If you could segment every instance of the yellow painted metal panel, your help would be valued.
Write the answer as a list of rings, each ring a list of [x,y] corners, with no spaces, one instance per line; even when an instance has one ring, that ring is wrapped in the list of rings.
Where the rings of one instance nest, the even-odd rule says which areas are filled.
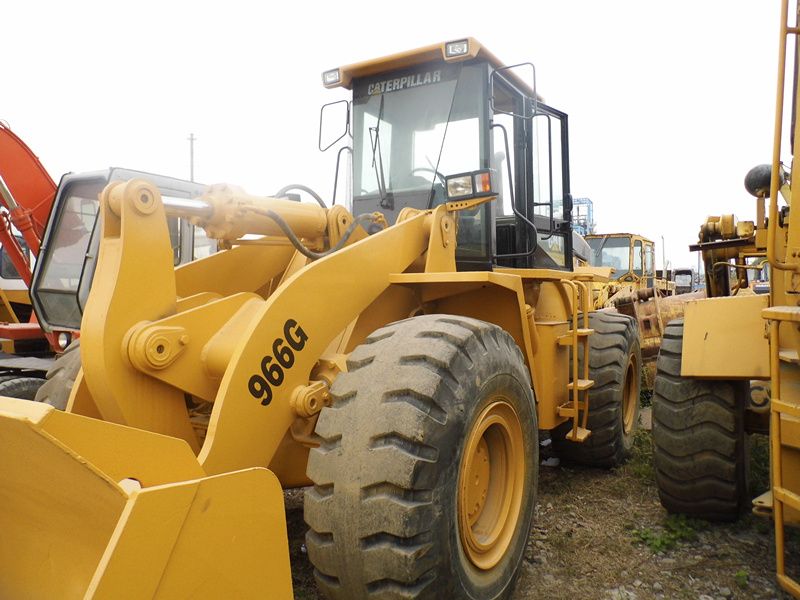
[[[769,379],[769,345],[765,333],[765,324],[760,312],[768,305],[768,297],[760,295],[715,298],[691,301],[686,304],[681,376],[687,377],[731,378],[742,379]]]
[[[236,247],[228,251],[215,253],[203,259],[182,265],[175,269],[176,292],[179,296],[184,297],[203,292],[215,292],[225,296],[240,292],[256,292],[272,279],[282,272],[294,252],[293,247],[247,245]]]
[[[559,345],[557,340],[569,330],[569,323],[565,321],[561,322],[536,322],[536,328],[539,339],[539,346],[541,350],[534,355],[533,373],[535,384],[539,429],[550,430],[567,420],[558,414],[558,407],[568,400],[567,386],[569,379],[569,348]]]
[[[200,448],[187,414],[183,392],[152,378],[139,375],[122,352],[131,324],[173,314],[176,310],[176,284],[164,209],[156,188],[141,179],[124,183],[118,182],[108,186],[101,196],[101,214],[102,232],[97,267],[81,326],[82,363],[86,385],[97,408],[105,420],[161,433],[185,439],[195,450]]]
[[[125,505],[125,494],[113,481],[44,431],[41,424],[47,417],[48,410],[36,410],[44,407],[28,401],[0,398],[0,598],[81,598]]]
[[[206,475],[187,443],[183,440],[60,411],[47,407],[51,409],[42,423],[42,430],[51,435],[67,446],[74,452],[87,459],[114,482],[129,478],[137,479],[145,487],[170,482],[200,478]]]
[[[88,596],[98,598],[270,598],[285,600],[292,599],[292,590],[287,535],[281,487],[274,475],[266,469],[250,469],[195,481],[155,487],[133,493],[120,523],[97,571]]]

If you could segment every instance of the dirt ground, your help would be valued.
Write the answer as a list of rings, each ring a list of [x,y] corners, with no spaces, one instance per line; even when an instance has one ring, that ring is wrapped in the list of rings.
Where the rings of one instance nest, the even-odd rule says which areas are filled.
[[[540,469],[539,494],[535,519],[513,600],[579,598],[619,600],[674,599],[708,600],[747,599],[790,599],[776,585],[772,522],[748,514],[736,523],[712,524],[668,515],[660,505],[654,479],[650,433],[642,430],[638,435],[633,459],[619,469],[605,471],[566,465]],[[302,492],[289,492],[287,498],[287,515],[295,597],[304,600],[318,600],[310,564],[303,545],[305,530],[302,513]],[[752,476],[755,488],[766,485],[766,440],[754,440]],[[800,568],[800,534],[788,531],[787,569]]]

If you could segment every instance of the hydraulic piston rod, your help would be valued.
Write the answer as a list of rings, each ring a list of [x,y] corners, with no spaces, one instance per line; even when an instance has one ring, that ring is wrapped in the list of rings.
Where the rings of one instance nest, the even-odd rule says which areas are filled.
[[[240,188],[223,184],[210,186],[203,195],[195,199],[185,199],[169,197],[161,197],[167,216],[187,218],[194,224],[205,229],[209,237],[220,240],[234,240],[249,234],[284,236],[283,232],[274,219],[267,216],[268,211],[276,214],[288,225],[298,238],[309,240],[318,240],[326,234],[328,222],[326,209],[316,204],[304,203],[269,197],[262,197],[248,194]],[[118,214],[113,193],[111,199],[111,209]]]

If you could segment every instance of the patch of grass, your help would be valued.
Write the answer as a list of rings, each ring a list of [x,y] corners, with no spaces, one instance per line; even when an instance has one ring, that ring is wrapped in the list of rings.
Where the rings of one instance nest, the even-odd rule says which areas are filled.
[[[654,553],[663,553],[673,549],[680,543],[693,541],[697,539],[697,532],[705,526],[703,522],[691,519],[681,515],[669,515],[664,521],[662,525],[654,528],[646,527],[633,529],[633,535],[636,542],[644,544]]]
[[[623,469],[643,481],[650,483],[655,482],[655,474],[653,458],[653,449],[652,438],[650,432],[640,429],[635,432],[634,435],[631,457]]]
[[[757,518],[754,523],[754,527],[756,532],[763,535],[768,534],[772,531],[771,521],[763,518]]]
[[[743,589],[747,588],[749,584],[749,573],[745,570],[738,570],[734,575],[734,579],[737,586]]]

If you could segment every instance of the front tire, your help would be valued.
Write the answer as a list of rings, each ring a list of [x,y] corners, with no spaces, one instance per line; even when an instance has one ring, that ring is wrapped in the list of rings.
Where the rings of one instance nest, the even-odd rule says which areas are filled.
[[[305,541],[320,589],[330,598],[508,598],[525,549],[532,520],[538,475],[537,420],[529,372],[513,339],[498,327],[475,319],[442,315],[428,315],[393,323],[375,332],[348,357],[348,372],[340,374],[332,387],[333,406],[322,410],[316,429],[323,443],[309,455],[308,474],[315,484],[305,495],[305,517],[310,528]]]
[[[735,520],[748,504],[748,459],[745,428],[745,405],[750,383],[746,381],[709,380],[680,377],[684,320],[677,320],[669,323],[665,330],[657,364],[653,401],[653,437],[656,478],[661,504],[669,511],[703,519],[727,521]]]

